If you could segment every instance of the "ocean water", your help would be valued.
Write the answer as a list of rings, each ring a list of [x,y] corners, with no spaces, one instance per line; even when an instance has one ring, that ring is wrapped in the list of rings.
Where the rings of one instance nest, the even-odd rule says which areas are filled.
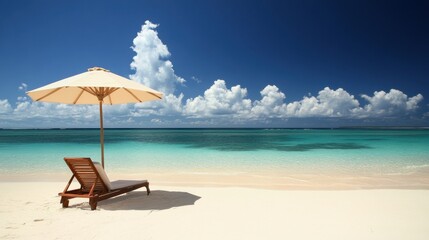
[[[352,175],[357,173],[390,175],[411,173],[422,168],[429,167],[429,130],[421,129],[392,129],[388,130],[368,129],[105,129],[105,161],[107,170],[116,173],[130,173],[139,171],[167,173],[184,172],[197,174],[211,172],[221,174],[262,172],[279,176],[291,174],[328,174],[332,172]],[[40,174],[64,172],[68,170],[62,158],[66,157],[91,157],[95,162],[100,160],[99,129],[53,129],[51,130],[0,130],[0,175],[21,174]]]

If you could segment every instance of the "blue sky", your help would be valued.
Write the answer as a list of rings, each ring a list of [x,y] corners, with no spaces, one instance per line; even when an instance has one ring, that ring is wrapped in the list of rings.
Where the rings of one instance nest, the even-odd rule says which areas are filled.
[[[429,126],[429,15],[429,4],[425,1],[18,1],[0,1],[0,127],[97,127],[98,119],[96,106],[65,106],[53,104],[31,103],[24,92],[84,71],[91,66],[100,66],[159,90],[165,90],[168,97],[163,102],[106,107],[106,127],[329,127],[352,126]],[[160,77],[156,69],[166,74]]]

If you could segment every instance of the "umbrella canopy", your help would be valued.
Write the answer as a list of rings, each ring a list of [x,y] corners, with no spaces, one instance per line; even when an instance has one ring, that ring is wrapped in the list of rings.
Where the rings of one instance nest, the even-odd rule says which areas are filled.
[[[102,164],[104,168],[104,138],[103,119],[102,104],[116,104],[135,103],[161,99],[164,94],[138,83],[110,72],[111,71],[98,67],[92,67],[86,72],[58,81],[36,89],[27,92],[33,101],[37,101],[57,103],[74,104],[99,104],[100,112],[100,136]]]

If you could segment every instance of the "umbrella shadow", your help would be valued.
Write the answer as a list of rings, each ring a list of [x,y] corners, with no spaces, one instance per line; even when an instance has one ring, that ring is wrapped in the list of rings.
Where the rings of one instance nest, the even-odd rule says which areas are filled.
[[[154,190],[156,191],[151,191],[150,195],[147,195],[146,191],[141,191],[131,192],[114,198],[108,199],[98,203],[98,208],[105,210],[112,210],[110,211],[119,210],[164,210],[172,208],[179,207],[194,205],[196,201],[202,197],[191,194],[187,192],[176,192],[172,191]]]

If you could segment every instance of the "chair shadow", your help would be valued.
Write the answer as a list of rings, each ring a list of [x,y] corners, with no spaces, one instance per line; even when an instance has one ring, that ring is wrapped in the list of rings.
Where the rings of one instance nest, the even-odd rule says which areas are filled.
[[[99,202],[97,208],[105,210],[115,211],[116,210],[164,210],[176,207],[180,207],[185,206],[194,205],[196,201],[200,199],[201,197],[191,194],[187,192],[176,192],[159,190],[151,191],[150,195],[147,195],[146,191],[138,191],[132,192],[113,198],[109,199]]]

